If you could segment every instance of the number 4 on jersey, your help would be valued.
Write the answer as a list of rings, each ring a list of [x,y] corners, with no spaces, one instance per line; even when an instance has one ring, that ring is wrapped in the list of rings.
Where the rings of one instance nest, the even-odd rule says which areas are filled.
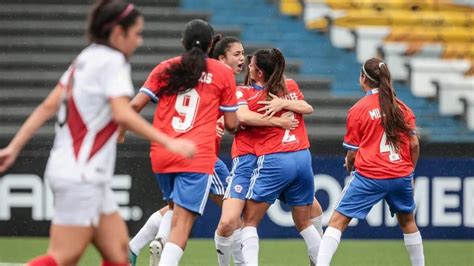
[[[389,153],[389,160],[392,162],[400,160],[400,155],[396,152],[394,147],[392,143],[387,141],[387,137],[385,132],[384,131],[380,144],[380,153],[384,154],[385,153]]]

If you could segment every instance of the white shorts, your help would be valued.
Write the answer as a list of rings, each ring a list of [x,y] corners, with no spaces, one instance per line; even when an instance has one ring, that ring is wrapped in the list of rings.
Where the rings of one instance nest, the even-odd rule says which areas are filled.
[[[54,195],[54,211],[52,223],[58,225],[82,226],[87,227],[92,226],[96,227],[98,226],[101,214],[107,215],[112,213],[118,211],[118,205],[116,204],[112,190],[108,184],[73,183],[67,182],[63,180],[59,181],[55,180],[50,180],[50,184]]]

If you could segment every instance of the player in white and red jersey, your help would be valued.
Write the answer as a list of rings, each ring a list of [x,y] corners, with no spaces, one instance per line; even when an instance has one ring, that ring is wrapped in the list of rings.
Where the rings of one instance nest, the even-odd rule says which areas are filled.
[[[286,130],[276,127],[264,127],[254,132],[255,153],[258,157],[257,167],[250,181],[250,185],[246,196],[247,200],[243,214],[244,227],[242,231],[242,250],[246,264],[253,265],[258,265],[258,252],[259,248],[257,226],[270,206],[280,197],[291,207],[296,228],[303,237],[307,246],[310,259],[315,263],[320,240],[320,236],[310,219],[311,207],[314,200],[314,182],[311,161],[311,155],[308,149],[309,143],[302,115],[312,113],[313,109],[304,99],[295,82],[286,82],[284,77],[285,61],[282,53],[277,49],[258,49],[250,60],[249,71],[251,79],[264,88],[252,98],[248,100],[248,109],[262,114],[268,117],[280,117],[286,112],[290,112],[299,122],[297,127],[293,130]]]
[[[415,222],[414,214],[415,206],[413,191],[413,181],[414,171],[419,155],[419,142],[416,130],[415,116],[410,108],[396,97],[387,65],[379,59],[373,58],[366,61],[362,66],[359,82],[365,94],[349,111],[347,117],[347,129],[343,145],[348,150],[345,160],[346,169],[352,173],[352,177],[346,186],[331,218],[324,234],[317,261],[317,265],[324,266],[330,265],[331,260],[339,244],[342,232],[346,229],[352,218],[365,219],[371,208],[382,199],[389,205],[392,216],[396,214],[401,228],[412,265],[417,266],[424,265],[422,238]]]
[[[177,265],[183,253],[192,226],[197,215],[202,215],[208,197],[213,171],[217,158],[215,151],[216,125],[220,112],[224,112],[224,125],[227,130],[234,131],[237,125],[235,114],[237,108],[235,94],[235,79],[231,68],[216,60],[206,57],[212,44],[213,29],[207,22],[196,19],[189,22],[184,30],[182,43],[186,51],[182,56],[169,59],[159,64],[149,75],[139,94],[135,96],[131,103],[135,110],[140,111],[151,99],[158,102],[153,123],[155,127],[175,138],[189,138],[197,141],[197,152],[194,158],[188,159],[168,153],[160,144],[152,143],[150,155],[153,169],[162,190],[164,200],[168,201],[173,214],[170,236],[161,256],[160,265]]]
[[[129,98],[133,93],[133,87],[128,59],[142,42],[141,34],[144,23],[143,17],[134,6],[123,1],[104,1],[97,3],[92,11],[88,31],[91,44],[82,51],[61,78],[60,82],[38,108],[33,112],[8,146],[0,151],[0,172],[5,171],[14,161],[21,149],[37,130],[42,125],[58,112],[55,141],[47,165],[45,175],[52,187],[55,205],[50,234],[49,248],[46,255],[31,260],[28,264],[33,266],[76,265],[89,243],[93,243],[100,252],[103,258],[102,265],[128,265],[126,248],[128,237],[126,226],[119,214],[110,185],[115,164],[117,135],[116,130],[119,124],[155,142],[162,143],[172,150],[186,156],[191,156],[194,152],[194,146],[190,141],[175,140],[159,132],[130,108],[128,104]]]

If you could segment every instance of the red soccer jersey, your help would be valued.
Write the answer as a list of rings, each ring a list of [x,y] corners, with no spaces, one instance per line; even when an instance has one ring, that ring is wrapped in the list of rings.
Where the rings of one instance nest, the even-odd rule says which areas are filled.
[[[172,137],[177,138],[184,138],[194,141],[198,147],[194,158],[188,159],[170,152],[161,145],[152,142],[150,153],[153,171],[157,173],[191,172],[212,174],[216,158],[216,124],[221,111],[233,111],[237,109],[235,93],[236,86],[233,71],[228,67],[215,59],[207,59],[207,72],[203,72],[196,87],[178,95],[164,95],[159,99],[154,118],[153,126]],[[173,63],[179,62],[182,57],[175,57],[159,64],[149,75],[143,87],[156,95],[167,81],[160,78],[161,74]]]
[[[383,179],[403,177],[411,174],[414,169],[411,156],[409,136],[404,133],[401,137],[398,153],[387,141],[385,133],[381,123],[381,114],[377,88],[370,91],[349,110],[347,118],[347,131],[345,136],[343,145],[346,149],[357,150],[355,161],[355,169],[363,176],[376,179]],[[415,116],[412,110],[403,103],[398,100],[399,107],[401,109],[410,128],[416,129]]]
[[[241,125],[238,132],[235,134],[234,139],[232,146],[232,158],[248,154],[255,154],[254,143],[254,136],[252,131],[255,130],[254,127],[249,126]],[[238,86],[236,91],[237,101],[237,105],[248,105],[248,101],[252,99],[258,95],[262,89],[262,88],[255,86]]]
[[[308,148],[310,146],[308,137],[303,117],[301,114],[294,113],[294,117],[300,122],[297,128],[293,130],[286,130],[279,127],[259,127],[254,129],[253,137],[255,144],[255,153],[257,156],[274,153],[283,152],[290,152],[297,151]],[[286,83],[288,94],[281,98],[285,98],[289,100],[304,100],[304,96],[295,81],[287,78]],[[255,112],[263,106],[257,102],[266,100],[263,91],[260,91],[256,96],[249,100],[248,105],[250,110]],[[279,117],[283,114],[290,111],[284,110],[280,111],[274,115]],[[264,114],[264,111],[259,112]]]

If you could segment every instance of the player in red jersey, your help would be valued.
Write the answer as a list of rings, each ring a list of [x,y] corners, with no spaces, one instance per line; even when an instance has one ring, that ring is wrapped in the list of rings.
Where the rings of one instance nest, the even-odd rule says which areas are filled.
[[[253,131],[255,156],[258,156],[257,167],[252,176],[246,198],[247,200],[243,214],[244,227],[242,231],[242,249],[246,265],[257,265],[259,245],[258,241],[257,226],[270,206],[280,197],[291,207],[295,225],[306,243],[311,261],[315,262],[319,246],[320,236],[310,219],[311,207],[314,200],[314,179],[311,162],[311,155],[309,151],[309,142],[304,122],[302,115],[312,113],[313,109],[305,100],[295,81],[284,79],[285,61],[282,53],[277,49],[260,49],[252,56],[249,68],[250,77],[257,85],[263,87],[253,97],[248,99],[247,107],[250,111],[259,112],[265,117],[280,117],[284,115],[290,115],[300,122],[294,130],[287,130],[277,127],[263,127]]]
[[[164,246],[168,239],[173,211],[166,206],[151,215],[145,224],[129,243],[130,251],[129,253],[131,265],[136,265],[137,256],[142,248],[151,241],[149,246],[150,252],[150,265],[158,265],[161,253]],[[244,61],[244,49],[240,41],[234,37],[223,37],[220,35],[213,36],[213,45],[209,52],[209,56],[225,64],[231,68],[236,76],[242,69]],[[209,198],[220,207],[222,205],[222,201],[227,185],[227,179],[229,172],[226,165],[218,158],[215,165],[214,170]],[[220,115],[220,119],[217,121],[216,132],[217,134],[215,143],[216,147],[216,155],[218,156],[221,142],[224,132],[224,117]],[[239,265],[243,260],[239,246],[233,250],[234,264]],[[146,89],[140,92],[151,96],[152,100],[155,96]]]
[[[343,145],[348,150],[345,160],[345,168],[352,173],[352,178],[347,184],[330,220],[329,225],[324,234],[317,262],[318,266],[325,266],[330,265],[331,260],[339,244],[342,232],[346,229],[352,218],[364,219],[372,207],[381,200],[385,200],[390,207],[392,217],[395,213],[404,235],[404,241],[410,257],[412,265],[419,266],[424,265],[422,238],[415,222],[414,214],[415,206],[413,195],[413,181],[414,171],[419,155],[419,142],[416,130],[415,116],[410,108],[396,97],[388,67],[384,62],[375,57],[363,63],[359,82],[366,95],[350,109],[347,116],[347,129]]]
[[[54,145],[49,157],[45,173],[45,177],[51,186],[54,197],[54,212],[50,232],[50,241],[47,254],[32,260],[27,264],[33,266],[76,265],[89,243],[93,243],[99,251],[103,259],[102,265],[127,266],[127,248],[128,235],[126,226],[119,214],[110,185],[115,167],[117,128],[119,124],[153,141],[160,143],[185,156],[193,155],[194,147],[191,142],[173,139],[159,132],[131,109],[128,102],[133,90],[128,59],[142,42],[141,34],[144,23],[143,17],[133,5],[120,0],[114,1],[97,1],[90,15],[88,29],[90,44],[84,48],[61,78],[59,83],[43,102],[30,116],[7,147],[0,150],[0,172],[4,172],[13,163],[21,149],[37,130],[48,120],[57,114]]]
[[[197,152],[193,159],[188,159],[168,153],[161,145],[152,142],[150,155],[153,169],[162,190],[164,199],[170,202],[169,207],[174,210],[169,240],[166,244],[161,257],[160,265],[177,265],[185,248],[190,231],[197,215],[202,215],[210,188],[214,166],[216,161],[215,144],[216,133],[215,127],[221,111],[224,112],[224,125],[227,130],[234,131],[237,125],[235,114],[236,106],[234,74],[230,68],[217,60],[211,59],[206,56],[212,43],[213,29],[207,22],[197,19],[191,21],[187,24],[183,34],[183,45],[187,51],[181,56],[172,58],[161,63],[152,71],[139,93],[134,98],[131,103],[135,110],[140,111],[151,99],[158,102],[153,123],[154,127],[176,138],[189,138],[197,141]]]

